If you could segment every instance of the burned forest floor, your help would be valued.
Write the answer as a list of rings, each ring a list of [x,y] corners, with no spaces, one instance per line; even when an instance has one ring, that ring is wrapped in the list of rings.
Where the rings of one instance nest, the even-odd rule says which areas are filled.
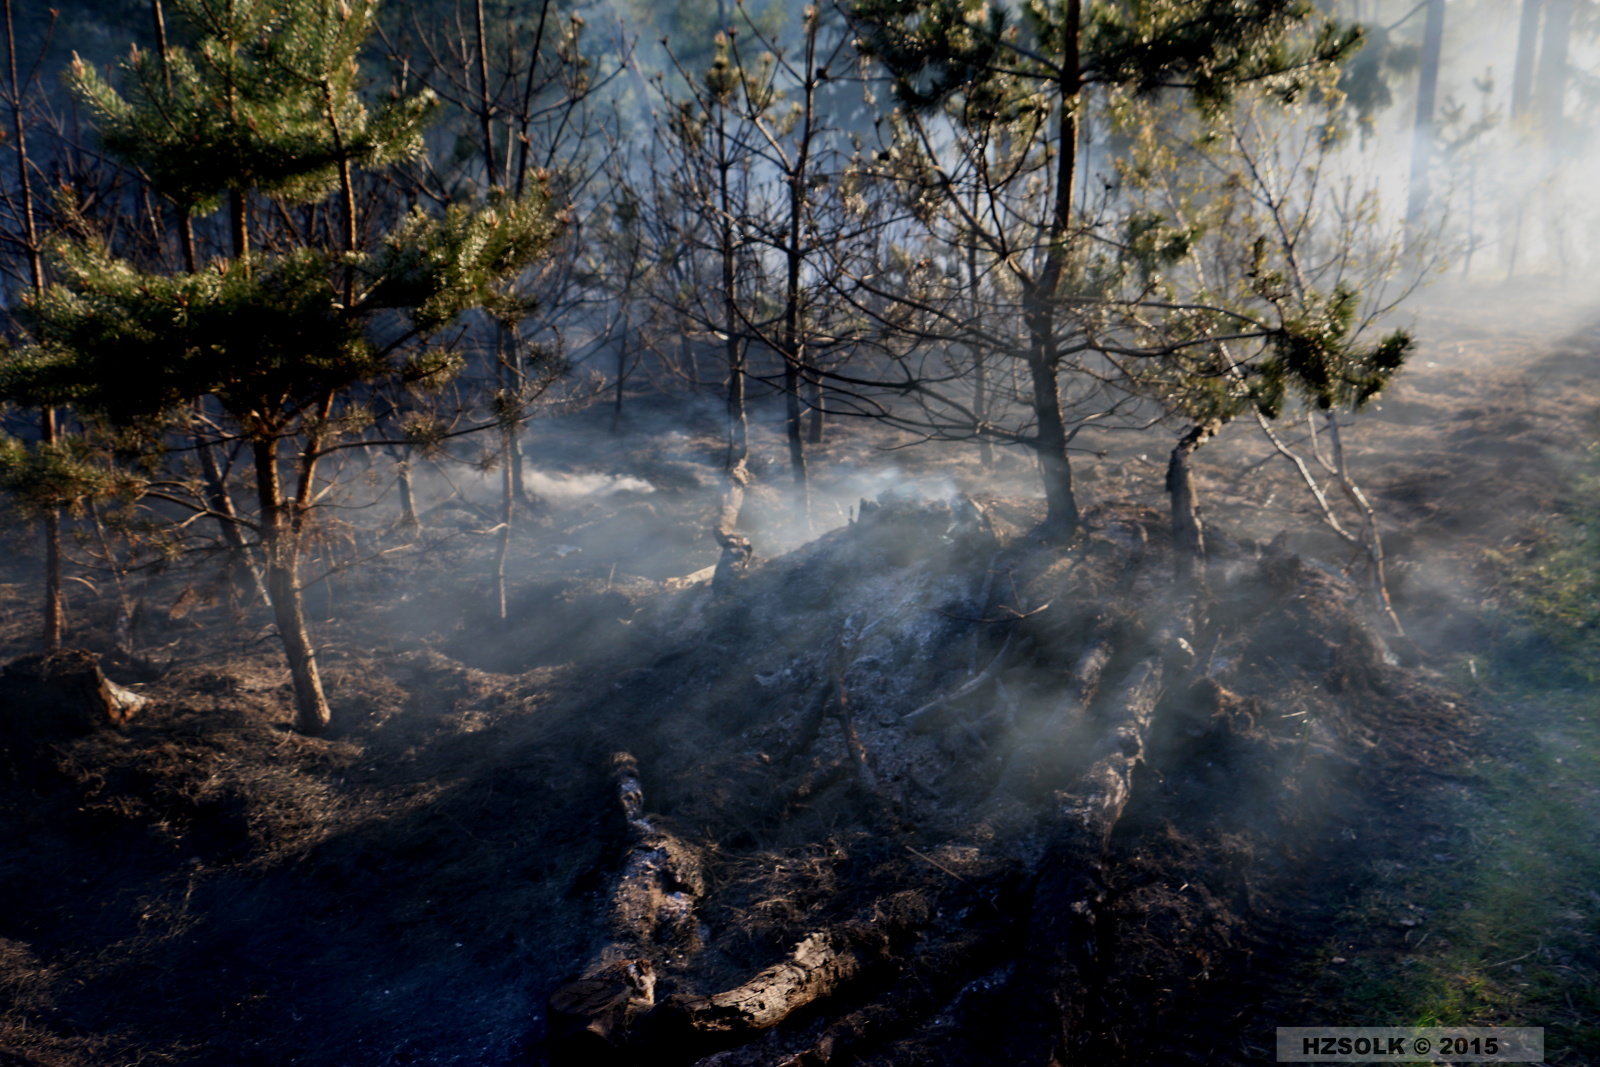
[[[758,400],[746,527],[759,559],[723,596],[710,589],[720,454],[715,409],[630,397],[617,426],[598,408],[533,422],[525,440],[529,499],[512,537],[505,619],[492,593],[496,532],[491,480],[451,466],[418,466],[419,532],[367,512],[327,522],[308,602],[334,718],[324,737],[293,733],[291,688],[266,611],[230,596],[214,562],[118,575],[82,570],[69,595],[70,643],[149,703],[128,725],[67,735],[27,729],[27,707],[0,705],[0,1067],[613,1064],[1270,1064],[1274,1026],[1500,1024],[1545,1027],[1547,1063],[1600,1065],[1600,580],[1600,304],[1530,280],[1505,289],[1443,284],[1416,305],[1419,352],[1396,388],[1344,430],[1350,467],[1380,513],[1401,636],[1371,614],[1347,548],[1323,532],[1295,472],[1251,426],[1233,425],[1195,457],[1212,558],[1204,592],[1175,583],[1161,477],[1176,430],[1094,439],[1078,467],[1085,532],[1067,549],[1034,536],[1043,508],[1021,457],[905,442],[870,424],[835,421],[813,453],[809,528],[790,509],[777,405]],[[35,650],[27,531],[11,531],[0,587],[0,654],[8,661]]]

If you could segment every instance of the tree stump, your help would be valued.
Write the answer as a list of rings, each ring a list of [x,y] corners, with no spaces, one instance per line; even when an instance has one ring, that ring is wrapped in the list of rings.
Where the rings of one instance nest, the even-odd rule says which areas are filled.
[[[8,732],[40,737],[82,736],[100,729],[123,727],[147,706],[148,699],[107,679],[93,654],[80,650],[64,650],[51,654],[31,654],[9,662],[0,673],[0,726]]]

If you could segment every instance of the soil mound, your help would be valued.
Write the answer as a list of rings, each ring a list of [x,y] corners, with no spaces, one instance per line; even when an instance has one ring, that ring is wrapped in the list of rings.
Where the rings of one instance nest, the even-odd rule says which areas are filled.
[[[284,672],[260,641],[190,662],[138,687],[150,707],[120,729],[55,739],[4,765],[9,917],[0,938],[0,1045],[35,1064],[528,1063],[1131,1063],[1178,1058],[1154,1033],[1180,1034],[1215,1063],[1242,1061],[1241,1032],[1315,930],[1318,901],[1299,892],[1308,872],[1332,870],[1362,812],[1463,743],[1461,713],[1402,666],[1357,611],[1355,590],[1308,559],[1242,545],[1221,552],[1204,591],[1176,582],[1162,514],[1118,503],[1088,513],[1082,539],[1066,551],[1032,539],[1026,502],[892,497],[861,503],[857,520],[714,590],[707,573],[672,582],[603,574],[524,591],[508,624],[468,616],[437,639],[372,649],[347,636],[324,652],[336,726],[322,739],[294,735]]]

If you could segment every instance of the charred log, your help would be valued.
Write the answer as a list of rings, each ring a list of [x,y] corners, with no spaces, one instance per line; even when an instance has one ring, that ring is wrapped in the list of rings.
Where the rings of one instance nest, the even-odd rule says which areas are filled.
[[[1029,923],[1029,951],[1016,975],[1018,1015],[1011,1061],[1021,1065],[1091,1063],[1097,1026],[1103,929],[1102,912],[1107,886],[1106,854],[1111,837],[1132,794],[1135,767],[1142,761],[1164,685],[1187,664],[1189,646],[1179,634],[1187,610],[1168,612],[1169,623],[1158,630],[1149,653],[1132,667],[1115,690],[1097,704],[1100,740],[1088,769],[1063,796],[1038,876]]]
[[[693,908],[706,887],[698,853],[676,836],[661,829],[647,812],[636,759],[626,752],[612,756],[611,778],[630,842],[611,894],[610,941],[595,954],[579,978],[558,988],[549,999],[553,1058],[558,1063],[622,1062],[614,1058],[627,1042],[634,1021],[654,1005],[655,968],[652,959],[664,953],[685,954],[699,948]]]
[[[640,1039],[655,1048],[685,1050],[698,1047],[708,1051],[749,1041],[812,1003],[839,994],[856,981],[889,964],[904,951],[906,940],[931,922],[934,913],[925,895],[909,890],[889,897],[860,920],[806,934],[782,961],[765,968],[737,987],[707,996],[677,995],[664,1000],[641,1024]]]

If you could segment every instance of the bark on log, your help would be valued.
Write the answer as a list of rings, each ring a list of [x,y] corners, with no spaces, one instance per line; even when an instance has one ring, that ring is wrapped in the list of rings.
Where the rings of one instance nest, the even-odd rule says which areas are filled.
[[[0,675],[0,721],[8,731],[41,737],[83,735],[97,730],[125,725],[147,706],[148,699],[107,679],[93,654],[79,650],[64,650],[50,654],[33,654],[11,661]]]
[[[926,948],[919,946],[902,975],[871,1003],[830,1022],[812,1047],[782,1060],[777,1067],[819,1067],[826,1064],[859,1062],[871,1052],[882,1053],[884,1045],[952,1011],[960,1011],[965,992],[984,975],[1017,951],[1015,923],[996,910],[995,921],[978,929],[957,930],[946,939]]]
[[[747,1034],[773,1026],[800,1008],[831,993],[859,975],[875,956],[882,956],[888,940],[863,930],[813,932],[802,939],[785,960],[762,970],[739,987],[709,996],[671,998],[661,1006],[693,1031],[717,1034]]]
[[[636,761],[629,753],[613,755],[612,775],[631,841],[612,899],[612,932],[616,950],[607,959],[645,955],[646,946],[665,943],[681,951],[697,947],[693,909],[705,886],[698,853],[670,833],[663,832],[645,812],[643,792]]]

